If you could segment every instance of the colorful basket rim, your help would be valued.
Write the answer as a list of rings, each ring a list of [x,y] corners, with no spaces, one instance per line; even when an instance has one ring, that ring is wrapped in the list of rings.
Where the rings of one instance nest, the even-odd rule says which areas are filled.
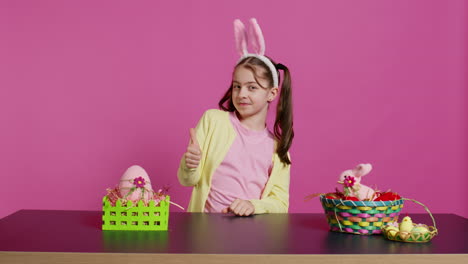
[[[334,199],[327,198],[323,195],[320,195],[320,199],[322,203],[324,202],[331,203],[336,206],[340,205],[351,206],[359,207],[363,206],[368,207],[379,207],[392,205],[400,205],[404,203],[404,198],[398,200],[384,201],[354,201],[350,200]]]

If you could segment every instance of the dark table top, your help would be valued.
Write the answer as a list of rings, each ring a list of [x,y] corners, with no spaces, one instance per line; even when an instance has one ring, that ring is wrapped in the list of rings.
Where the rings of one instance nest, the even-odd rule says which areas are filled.
[[[434,214],[439,234],[430,243],[406,243],[390,241],[379,235],[367,236],[330,232],[324,214],[268,214],[249,217],[238,217],[220,214],[186,213],[171,212],[168,231],[101,231],[101,211],[21,210],[0,220],[0,251],[39,252],[157,253],[166,253],[183,254],[187,253],[208,254],[468,254],[468,241],[466,233],[468,219],[452,214]],[[422,214],[410,214],[414,221],[431,224],[430,216]]]

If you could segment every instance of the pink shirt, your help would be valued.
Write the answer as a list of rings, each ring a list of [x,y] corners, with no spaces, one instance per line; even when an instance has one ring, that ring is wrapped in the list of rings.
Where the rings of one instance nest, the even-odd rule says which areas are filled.
[[[262,131],[256,131],[248,129],[241,124],[235,112],[230,112],[230,120],[237,134],[233,143],[220,166],[215,171],[212,177],[210,191],[205,206],[205,212],[214,213],[220,213],[222,209],[226,208],[236,199],[250,200],[251,199],[260,199],[261,195],[270,175],[272,166],[272,159],[274,152],[274,137],[266,128]]]

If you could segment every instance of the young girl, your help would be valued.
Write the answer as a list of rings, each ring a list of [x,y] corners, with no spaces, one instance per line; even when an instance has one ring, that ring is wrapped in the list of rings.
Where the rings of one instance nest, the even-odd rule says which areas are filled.
[[[194,186],[188,210],[192,212],[226,213],[230,212],[240,216],[267,213],[288,213],[289,199],[290,160],[288,151],[291,145],[294,134],[293,129],[290,74],[288,68],[281,64],[277,64],[264,55],[265,47],[261,31],[255,19],[251,19],[251,26],[248,34],[239,19],[234,22],[237,48],[242,57],[234,69],[232,83],[219,103],[220,110],[211,109],[205,112],[195,129],[190,129],[190,143],[181,161],[178,171],[178,179],[183,186]],[[266,127],[266,119],[269,105],[279,94],[279,99],[274,127],[274,134],[270,133]],[[255,54],[247,53],[247,36],[255,50]],[[281,89],[278,88],[280,83],[278,70],[282,70],[284,75]]]

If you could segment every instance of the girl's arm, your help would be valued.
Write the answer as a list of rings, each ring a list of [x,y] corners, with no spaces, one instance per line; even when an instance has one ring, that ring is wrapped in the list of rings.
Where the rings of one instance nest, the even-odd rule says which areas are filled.
[[[278,155],[275,155],[274,163],[275,165],[270,176],[270,181],[267,185],[271,184],[273,186],[264,190],[269,192],[261,199],[255,199],[249,201],[254,205],[255,209],[254,214],[273,213],[287,213],[289,205],[289,195],[290,173],[290,165],[283,164],[279,159]]]
[[[181,185],[186,186],[195,186],[199,182],[204,162],[204,146],[206,135],[208,130],[209,118],[207,114],[208,112],[207,110],[201,118],[197,125],[195,129],[196,133],[196,138],[201,151],[202,158],[197,168],[189,168],[186,166],[185,153],[182,157],[179,165],[178,172],[178,178]]]
[[[181,185],[186,186],[195,186],[198,182],[200,178],[200,171],[199,167],[197,168],[189,168],[186,166],[185,159],[185,154],[181,159],[181,160],[178,171],[178,178]]]

